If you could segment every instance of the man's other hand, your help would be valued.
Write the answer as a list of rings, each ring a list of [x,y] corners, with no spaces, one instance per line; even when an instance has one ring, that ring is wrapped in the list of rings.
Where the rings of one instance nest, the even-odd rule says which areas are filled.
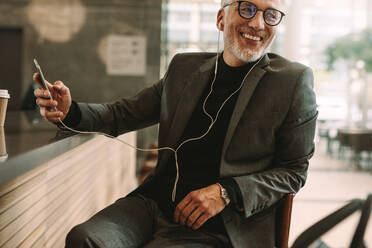
[[[42,88],[33,90],[36,97],[36,103],[40,108],[40,114],[46,119],[52,122],[58,122],[60,117],[61,121],[65,118],[68,112],[71,105],[71,96],[69,88],[64,85],[61,81],[56,81],[53,85],[48,82],[47,83],[48,88],[51,93],[54,100],[50,100],[50,96],[47,90]],[[33,75],[33,79],[41,88],[42,84],[40,81],[40,76],[37,72]],[[58,110],[56,111],[54,110],[54,106]]]
[[[174,221],[183,225],[185,224],[195,230],[202,226],[207,220],[213,217],[222,211],[225,207],[225,203],[221,196],[220,188],[216,183],[207,187],[197,190],[190,192],[177,206],[174,213]]]

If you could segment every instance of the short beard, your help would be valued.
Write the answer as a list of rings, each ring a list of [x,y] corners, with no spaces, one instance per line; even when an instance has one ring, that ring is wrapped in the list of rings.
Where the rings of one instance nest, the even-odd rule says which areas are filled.
[[[274,40],[274,38],[272,39],[267,47],[262,47],[257,51],[253,51],[249,49],[245,49],[240,47],[237,39],[233,40],[233,41],[224,35],[225,45],[226,43],[226,48],[230,49],[234,56],[238,58],[240,60],[245,63],[255,62],[256,61],[269,50]]]

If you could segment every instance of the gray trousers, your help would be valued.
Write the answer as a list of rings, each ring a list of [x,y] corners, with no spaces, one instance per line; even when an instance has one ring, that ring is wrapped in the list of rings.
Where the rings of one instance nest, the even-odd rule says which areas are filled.
[[[66,238],[66,248],[84,248],[88,247],[113,248],[129,248],[146,247],[144,248],[170,247],[174,248],[181,247],[199,248],[204,247],[208,248],[217,247],[226,248],[231,246],[229,238],[224,235],[219,235],[200,230],[195,231],[186,226],[174,223],[165,217],[155,201],[140,195],[133,195],[119,199],[113,204],[100,211],[87,221],[74,227],[68,234]]]

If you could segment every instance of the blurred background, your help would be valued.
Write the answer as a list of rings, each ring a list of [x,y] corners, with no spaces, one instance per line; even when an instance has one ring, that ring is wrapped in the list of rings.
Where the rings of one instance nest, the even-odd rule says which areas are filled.
[[[198,51],[216,52],[217,47],[216,17],[220,2],[213,0],[42,0],[0,0],[0,88],[9,90],[11,97],[8,107],[9,111],[30,110],[36,108],[32,94],[33,90],[32,75],[35,70],[32,62],[33,58],[37,59],[49,81],[61,80],[70,88],[74,100],[85,102],[109,102],[121,97],[131,96],[141,89],[154,83],[164,74],[171,59],[176,53]],[[307,227],[323,216],[331,212],[352,198],[364,198],[372,189],[372,0],[286,0],[284,11],[286,15],[279,27],[277,38],[270,51],[313,68],[319,113],[316,142],[316,153],[311,162],[308,182],[303,191],[296,196],[291,231],[292,240]],[[351,221],[323,237],[333,247],[348,247],[343,245],[351,234],[358,217],[354,216]],[[139,147],[148,147],[156,141],[157,126],[138,132],[137,143]],[[137,153],[138,171],[145,160],[145,154]],[[372,247],[372,231],[370,226],[367,233],[368,243]]]

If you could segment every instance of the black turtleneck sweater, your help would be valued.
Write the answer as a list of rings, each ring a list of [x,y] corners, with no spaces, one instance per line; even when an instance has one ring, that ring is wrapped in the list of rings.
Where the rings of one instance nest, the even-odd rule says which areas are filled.
[[[186,143],[178,150],[179,174],[179,179],[177,187],[175,204],[171,201],[171,195],[176,175],[176,171],[175,160],[173,156],[169,161],[160,182],[161,186],[155,197],[158,202],[160,207],[166,214],[170,218],[172,218],[176,206],[186,195],[192,191],[214,184],[218,182],[226,188],[232,201],[231,204],[237,204],[240,208],[242,205],[242,199],[240,190],[236,182],[231,178],[219,178],[222,150],[224,141],[228,127],[240,90],[226,102],[222,108],[217,120],[208,134],[203,138],[199,140]],[[245,76],[252,67],[252,63],[237,67],[231,67],[226,64],[221,55],[219,58],[217,75],[213,90],[206,103],[206,111],[215,119],[217,113],[224,101],[235,91],[239,88]],[[205,133],[211,123],[210,120],[203,111],[203,103],[209,92],[212,82],[210,82],[205,89],[178,143],[179,144],[188,139],[201,136]],[[203,229],[218,233],[225,233],[220,215],[218,215],[206,222],[202,227]]]

